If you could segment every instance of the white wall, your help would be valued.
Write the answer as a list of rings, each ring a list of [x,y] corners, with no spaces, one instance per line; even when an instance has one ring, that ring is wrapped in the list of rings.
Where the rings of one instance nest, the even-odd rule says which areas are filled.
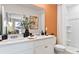
[[[59,44],[63,44],[62,33],[62,25],[61,27],[62,23],[62,15],[61,17],[62,13],[62,6],[61,5],[57,5],[57,43]]]
[[[75,6],[69,7],[69,13],[70,11],[69,15],[70,13],[70,19],[79,18],[79,5],[76,4]]]
[[[57,33],[58,31],[57,36],[59,41],[63,43],[62,44],[66,45],[67,37],[66,31],[66,27],[68,23],[67,24],[68,18],[68,13],[67,15],[68,12],[66,6],[67,5],[58,5],[58,11],[57,15],[58,13],[57,17],[58,15],[57,20]]]
[[[19,14],[23,14],[24,15],[25,14],[27,16],[37,14],[39,15],[40,13],[39,9],[38,11],[34,10],[31,8],[26,6],[26,7],[22,5],[13,4],[15,5],[11,4],[9,5],[4,5],[5,9],[6,12]]]
[[[75,4],[77,5],[75,5],[71,7],[69,7],[70,16],[68,22],[69,20],[70,27],[71,25],[70,31],[70,35],[69,39],[70,41],[69,45],[70,45],[74,47],[79,48],[79,5]]]
[[[60,39],[60,41],[63,41],[64,45],[69,45],[74,47],[79,48],[79,5],[59,5],[58,8],[58,23],[56,24],[58,24],[57,28],[59,28],[57,30],[58,34],[57,32],[58,36],[58,39]]]

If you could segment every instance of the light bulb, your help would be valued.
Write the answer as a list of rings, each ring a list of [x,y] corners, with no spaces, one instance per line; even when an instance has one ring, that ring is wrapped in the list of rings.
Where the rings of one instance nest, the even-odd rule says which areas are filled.
[[[46,26],[46,30],[47,32],[47,28]]]

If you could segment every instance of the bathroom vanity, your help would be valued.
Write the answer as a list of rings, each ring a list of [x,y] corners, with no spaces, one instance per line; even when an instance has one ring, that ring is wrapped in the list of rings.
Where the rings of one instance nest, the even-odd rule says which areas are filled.
[[[56,43],[56,37],[52,35],[45,36],[43,35],[41,36],[27,37],[25,38],[21,37],[14,39],[10,39],[4,40],[0,42],[0,54],[53,54],[54,52],[54,46]]]

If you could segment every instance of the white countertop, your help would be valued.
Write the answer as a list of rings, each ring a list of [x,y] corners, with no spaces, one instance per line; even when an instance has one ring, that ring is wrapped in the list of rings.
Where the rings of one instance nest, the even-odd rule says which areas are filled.
[[[55,36],[51,35],[46,36],[42,35],[44,36],[39,36],[29,37],[23,38],[25,37],[21,37],[14,39],[5,39],[7,40],[0,41],[0,45],[12,44],[21,42],[25,42],[26,41],[27,42],[36,40],[40,40],[46,38],[53,38],[51,37],[55,38]]]

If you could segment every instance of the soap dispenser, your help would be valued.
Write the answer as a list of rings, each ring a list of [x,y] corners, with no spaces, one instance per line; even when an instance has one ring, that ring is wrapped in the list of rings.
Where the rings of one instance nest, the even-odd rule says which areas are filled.
[[[44,33],[45,32],[41,31],[41,35],[44,35]]]

